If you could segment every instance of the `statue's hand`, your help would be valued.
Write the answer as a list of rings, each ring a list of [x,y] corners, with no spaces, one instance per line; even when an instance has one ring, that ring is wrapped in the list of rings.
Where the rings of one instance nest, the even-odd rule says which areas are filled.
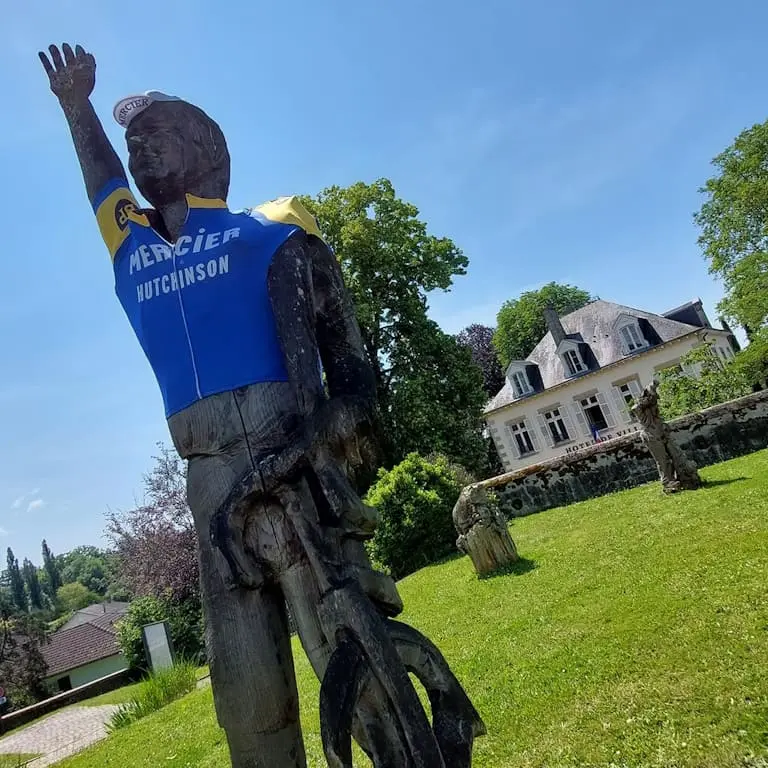
[[[78,103],[87,100],[94,89],[95,81],[96,62],[93,55],[85,51],[80,45],[76,45],[74,53],[69,44],[65,43],[61,46],[61,51],[54,45],[49,46],[50,61],[45,52],[39,52],[40,59],[49,79],[51,89],[62,104]]]

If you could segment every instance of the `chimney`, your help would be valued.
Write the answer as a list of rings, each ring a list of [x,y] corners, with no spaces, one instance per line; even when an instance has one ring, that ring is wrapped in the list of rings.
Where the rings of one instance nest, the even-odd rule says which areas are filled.
[[[544,317],[547,327],[553,338],[554,343],[556,348],[562,341],[566,335],[559,317],[554,307],[550,303],[544,310]]]

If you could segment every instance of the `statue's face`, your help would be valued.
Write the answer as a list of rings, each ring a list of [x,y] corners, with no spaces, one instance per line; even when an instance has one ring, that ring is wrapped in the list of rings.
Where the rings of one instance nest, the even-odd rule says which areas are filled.
[[[153,102],[131,121],[126,133],[129,155],[129,170],[143,196],[155,207],[180,200],[188,193],[201,197],[213,197],[225,200],[229,184],[229,156],[224,137],[216,123],[199,109],[183,101]]]
[[[142,194],[153,204],[177,199],[184,194],[185,169],[185,149],[184,122],[175,114],[174,103],[154,103],[129,123],[126,135],[129,155],[129,170]]]

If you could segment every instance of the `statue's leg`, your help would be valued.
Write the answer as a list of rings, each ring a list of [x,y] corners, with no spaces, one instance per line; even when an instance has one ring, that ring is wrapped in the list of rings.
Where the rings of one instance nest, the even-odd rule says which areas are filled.
[[[685,489],[692,490],[699,488],[701,484],[701,480],[696,467],[687,457],[683,451],[676,442],[673,437],[668,436],[667,441],[667,449],[675,468],[677,478]]]
[[[283,574],[281,581],[302,645],[319,680],[324,679],[328,664],[335,647],[330,644],[323,631],[317,609],[322,598],[309,563],[305,558]],[[398,735],[398,726],[394,712],[375,681],[370,681],[357,703],[355,720],[352,730],[355,739],[371,759],[375,768],[401,768],[406,765],[408,759]]]
[[[233,585],[229,565],[210,540],[210,520],[228,493],[232,483],[243,470],[235,466],[241,462],[231,456],[227,458],[209,457],[191,457],[188,472],[188,496],[198,533],[203,604],[206,620],[206,637],[217,718],[227,736],[233,768],[304,768],[306,763],[299,719],[298,695],[295,680],[288,623],[283,599],[278,587],[267,582],[255,590]]]

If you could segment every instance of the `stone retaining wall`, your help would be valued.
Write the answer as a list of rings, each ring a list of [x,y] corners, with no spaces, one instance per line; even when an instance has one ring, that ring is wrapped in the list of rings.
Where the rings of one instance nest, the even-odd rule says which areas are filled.
[[[130,670],[122,670],[65,692],[60,693],[42,701],[0,717],[0,734],[1,734],[37,719],[42,716],[59,709],[119,688],[137,679],[136,673]]]
[[[656,466],[638,434],[634,433],[590,446],[573,453],[486,480],[482,484],[495,490],[499,496],[502,511],[509,517],[521,516],[639,485],[658,478]],[[680,446],[699,468],[768,447],[768,391],[763,391],[670,421],[671,429]]]

